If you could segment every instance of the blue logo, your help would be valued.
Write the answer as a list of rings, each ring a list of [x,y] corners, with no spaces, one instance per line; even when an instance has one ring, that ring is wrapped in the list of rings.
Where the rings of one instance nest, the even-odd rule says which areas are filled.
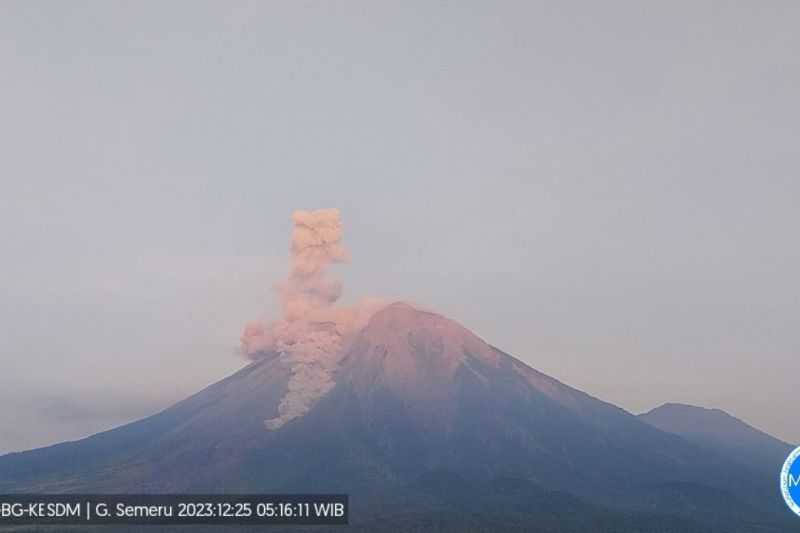
[[[790,454],[785,463],[781,472],[780,483],[781,491],[784,499],[789,508],[800,517],[800,446]]]

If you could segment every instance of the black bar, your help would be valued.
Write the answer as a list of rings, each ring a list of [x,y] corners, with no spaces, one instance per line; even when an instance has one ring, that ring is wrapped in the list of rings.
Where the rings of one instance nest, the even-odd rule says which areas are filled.
[[[50,495],[13,494],[0,496],[0,525],[42,525],[46,524],[69,525],[104,525],[115,524],[150,525],[226,524],[233,525],[348,525],[348,496],[343,494],[321,494],[197,495],[193,494],[171,495]]]

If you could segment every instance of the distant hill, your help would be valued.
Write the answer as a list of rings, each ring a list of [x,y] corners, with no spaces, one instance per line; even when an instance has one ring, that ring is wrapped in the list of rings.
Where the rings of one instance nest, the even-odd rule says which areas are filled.
[[[640,419],[663,431],[679,435],[687,440],[704,448],[725,455],[735,461],[759,471],[773,473],[776,477],[784,461],[794,447],[766,433],[719,409],[711,409],[675,403],[667,403],[646,413],[639,415]]]

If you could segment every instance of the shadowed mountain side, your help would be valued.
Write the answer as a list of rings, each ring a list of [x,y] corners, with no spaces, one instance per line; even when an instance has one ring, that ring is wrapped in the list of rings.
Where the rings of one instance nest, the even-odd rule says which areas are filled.
[[[264,414],[277,413],[277,405],[288,381],[288,370],[275,358],[264,358],[158,414],[84,439],[24,452],[13,453],[0,457],[0,492],[80,492],[89,489],[106,492],[166,492],[175,488],[167,480],[173,477],[183,477],[183,473],[173,471],[176,467],[185,468],[194,462],[198,468],[193,474],[202,476],[217,468],[224,469],[226,451],[246,446],[246,435],[262,433]]]
[[[516,479],[498,479],[477,483],[452,473],[439,471],[430,473],[411,485],[395,493],[392,497],[374,505],[357,520],[353,521],[347,531],[363,533],[414,532],[469,533],[474,532],[563,533],[579,531],[586,533],[709,533],[708,527],[684,518],[613,510],[590,504],[566,493],[547,491],[527,481]],[[192,533],[236,531],[240,533],[264,530],[255,526],[232,527],[192,526]],[[341,527],[282,528],[298,533],[343,531]],[[186,528],[154,526],[146,529],[155,533],[186,531]],[[106,531],[107,528],[75,528],[66,528],[73,533],[80,531]],[[24,528],[20,531],[55,531],[55,528]],[[121,526],[113,531],[138,531],[135,527]]]
[[[287,527],[282,530],[303,533],[345,531],[359,533],[574,533],[722,533],[786,532],[796,530],[771,527],[750,521],[745,510],[718,507],[714,510],[721,513],[712,524],[667,514],[614,510],[589,503],[567,493],[545,490],[528,481],[508,478],[475,482],[449,472],[435,471],[387,497],[376,498],[370,503],[351,500],[353,518],[349,527]],[[191,525],[192,533],[207,533],[235,531],[239,533],[263,531],[263,527],[248,526],[232,527]],[[111,528],[94,527],[44,528],[17,528],[16,533],[68,531],[72,533],[106,531]],[[157,533],[186,531],[186,527],[150,526],[147,531]],[[113,527],[114,532],[134,532],[142,528],[132,526]],[[701,499],[696,502],[701,505],[709,503]]]

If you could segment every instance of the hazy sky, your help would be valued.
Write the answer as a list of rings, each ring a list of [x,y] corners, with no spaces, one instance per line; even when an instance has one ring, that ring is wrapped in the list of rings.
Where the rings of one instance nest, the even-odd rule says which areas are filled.
[[[0,325],[0,451],[27,448],[91,433],[158,410],[231,372],[244,363],[233,354],[244,322],[275,312],[269,284],[285,275],[292,209],[339,207],[353,261],[341,269],[348,299],[371,295],[412,299],[462,322],[488,341],[571,385],[638,413],[670,400],[720,408],[787,440],[800,441],[796,396],[800,379],[800,210],[800,5],[796,2],[214,2],[3,2],[0,8]]]

